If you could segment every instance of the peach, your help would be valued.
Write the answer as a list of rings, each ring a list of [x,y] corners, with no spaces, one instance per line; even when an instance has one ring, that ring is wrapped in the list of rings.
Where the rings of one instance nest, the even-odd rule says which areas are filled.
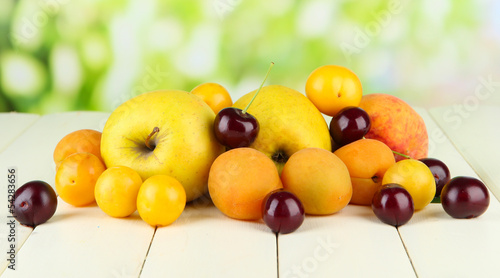
[[[259,220],[262,216],[262,204],[263,200],[269,192],[283,187],[276,167],[273,161],[261,152],[251,148],[237,148],[226,152],[217,157],[210,168],[208,183],[209,194],[215,206],[223,213],[229,217],[244,220]]]
[[[362,139],[353,142],[340,148],[334,152],[347,166],[351,179],[353,190],[353,195],[350,203],[362,205],[370,205],[374,194],[381,187],[383,177],[388,168],[395,164],[395,158],[390,148],[380,141],[371,139]]]
[[[348,170],[345,164],[336,155],[329,151],[318,148],[305,148],[293,154],[286,163],[282,171],[281,177],[284,187],[296,195],[301,201],[307,214],[322,215],[332,214],[341,210],[349,203],[352,195],[352,188]]]
[[[63,160],[70,155],[76,153],[90,153],[94,155],[100,159],[104,163],[101,157],[100,146],[101,136],[101,132],[94,130],[86,129],[82,129],[70,133],[63,137],[56,146],[53,155],[54,162],[56,163],[56,170]]]
[[[371,129],[364,137],[374,139],[384,142],[390,149],[408,156],[414,159],[418,159],[427,157],[428,149],[428,136],[425,124],[421,116],[410,106],[402,100],[394,96],[385,94],[372,94],[363,96],[359,107],[365,110],[371,118]],[[405,158],[395,154],[397,161]]]

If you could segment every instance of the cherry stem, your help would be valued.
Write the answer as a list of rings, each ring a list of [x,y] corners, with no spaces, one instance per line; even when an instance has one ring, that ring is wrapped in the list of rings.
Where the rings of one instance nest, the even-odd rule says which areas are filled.
[[[397,152],[393,150],[392,151],[393,153],[406,158],[409,159],[411,159],[411,157],[407,155]]]
[[[148,136],[145,141],[145,142],[146,148],[147,146],[150,150],[154,150],[149,143],[150,139],[157,133],[160,131],[158,127],[154,127],[153,130]]]
[[[245,109],[241,112],[246,113],[248,109],[260,91],[264,84],[267,79],[268,76],[271,70],[274,65],[274,62],[271,62],[271,63],[264,79],[259,88],[256,92],[253,97],[245,108]]]

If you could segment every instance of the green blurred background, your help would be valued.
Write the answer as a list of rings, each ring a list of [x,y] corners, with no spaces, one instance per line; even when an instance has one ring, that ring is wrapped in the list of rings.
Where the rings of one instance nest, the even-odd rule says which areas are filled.
[[[271,61],[276,62],[267,84],[282,84],[303,92],[307,77],[312,70],[324,64],[336,64],[348,67],[360,77],[365,93],[381,92],[395,95],[414,105],[427,107],[471,102],[500,103],[500,1],[463,1],[441,0],[408,1],[386,0],[363,1],[221,0],[172,1],[152,0],[0,0],[0,111],[16,111],[42,114],[74,110],[92,110],[111,111],[124,101],[143,92],[159,89],[179,89],[189,91],[202,82],[218,82],[229,90],[234,100],[258,87]]]

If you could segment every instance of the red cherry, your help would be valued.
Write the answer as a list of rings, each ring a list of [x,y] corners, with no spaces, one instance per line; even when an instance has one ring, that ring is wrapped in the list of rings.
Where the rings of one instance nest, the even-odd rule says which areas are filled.
[[[279,189],[270,193],[264,198],[262,212],[264,222],[274,232],[283,234],[290,233],[298,229],[304,221],[305,215],[303,206],[300,200],[291,192],[284,189]]]
[[[257,136],[260,129],[259,123],[255,117],[248,113],[244,113],[241,109],[230,107],[228,107],[221,110],[217,115],[214,122],[214,130],[216,138],[221,144],[230,148],[247,147],[253,143]]]
[[[413,215],[414,211],[414,206],[412,197],[405,188],[398,184],[391,183],[383,186],[375,193],[372,202],[372,209],[376,216],[384,223],[397,227],[403,225],[409,221]]]
[[[260,129],[259,123],[255,117],[247,112],[248,109],[260,91],[265,82],[274,63],[271,63],[266,75],[258,90],[256,92],[244,110],[238,109],[240,108],[229,107],[222,109],[216,116],[214,122],[214,132],[217,139],[221,144],[229,148],[248,147],[255,141]]]
[[[447,166],[441,161],[437,159],[431,158],[423,158],[419,160],[427,165],[431,171],[435,179],[436,185],[436,192],[435,197],[439,197],[441,194],[442,190],[445,185],[450,179],[450,172]]]
[[[484,184],[480,180],[470,177],[459,176],[452,179],[444,186],[441,195],[441,202],[446,213],[455,218],[474,218],[483,214],[488,208],[490,200],[488,190]]]
[[[364,110],[358,107],[346,107],[336,114],[331,120],[329,130],[330,130],[330,134],[335,142],[342,146],[363,138],[370,129],[371,123],[369,116]]]

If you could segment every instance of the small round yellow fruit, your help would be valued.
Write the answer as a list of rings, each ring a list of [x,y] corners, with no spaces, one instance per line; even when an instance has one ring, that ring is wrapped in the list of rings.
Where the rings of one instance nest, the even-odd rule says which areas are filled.
[[[134,170],[125,166],[117,166],[106,169],[97,180],[95,188],[95,198],[98,205],[107,215],[114,217],[127,217],[136,211],[136,204],[138,192],[142,184],[142,180],[139,174]]]
[[[350,70],[344,67],[335,65],[325,65],[316,69],[311,73],[306,82],[306,95],[322,113],[333,117],[342,109],[349,106],[358,106],[362,97],[362,86],[360,81],[356,74]]]
[[[166,175],[156,175],[149,178],[142,184],[137,197],[137,209],[141,218],[147,223],[153,226],[166,226],[171,224],[179,217],[185,208],[186,200],[186,194],[184,188],[180,182],[174,178]]]
[[[415,210],[420,210],[429,204],[434,198],[436,190],[436,186],[434,176],[428,167],[423,163],[414,159],[406,159],[398,162],[389,168],[386,172],[383,178],[382,184],[397,183],[406,189],[412,197]]]

